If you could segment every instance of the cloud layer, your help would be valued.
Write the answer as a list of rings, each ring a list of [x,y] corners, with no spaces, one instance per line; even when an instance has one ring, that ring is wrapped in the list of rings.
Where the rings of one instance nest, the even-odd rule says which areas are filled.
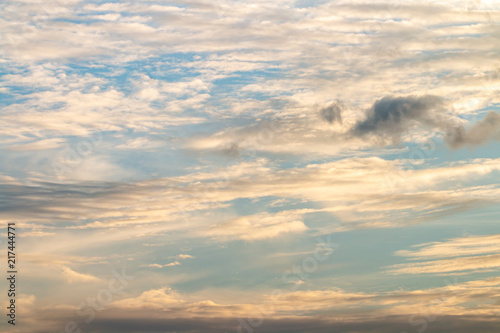
[[[1,1],[0,78],[0,221],[17,223],[22,287],[18,299],[21,318],[16,332],[59,332],[63,331],[110,332],[235,332],[242,323],[255,332],[498,332],[499,270],[498,222],[500,195],[500,156],[496,145],[499,139],[498,28],[500,9],[496,1],[387,1],[379,4],[362,1],[211,1],[205,0],[159,1],[8,1]]]

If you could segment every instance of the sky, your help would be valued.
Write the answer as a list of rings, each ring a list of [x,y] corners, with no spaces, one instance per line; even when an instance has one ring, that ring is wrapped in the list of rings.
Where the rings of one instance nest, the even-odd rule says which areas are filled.
[[[108,0],[5,0],[0,3],[0,214],[1,224],[16,223],[17,307],[16,325],[9,324],[4,313],[0,332],[188,333],[282,333],[363,332],[380,333],[497,332],[500,327],[500,111],[500,3],[481,0],[418,1],[238,0],[116,1]],[[6,278],[0,285],[4,310],[8,304]],[[6,254],[8,242],[5,233],[0,242]]]

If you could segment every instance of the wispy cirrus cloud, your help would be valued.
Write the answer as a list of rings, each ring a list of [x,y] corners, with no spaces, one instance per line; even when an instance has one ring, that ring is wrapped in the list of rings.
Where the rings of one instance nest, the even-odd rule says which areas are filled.
[[[390,266],[387,271],[390,274],[414,274],[443,273],[471,271],[497,270],[500,266],[500,240],[499,235],[488,235],[484,236],[471,236],[447,240],[447,241],[422,244],[414,246],[415,250],[400,250],[395,254],[406,257],[414,261],[419,260],[420,262],[407,263]]]
[[[498,269],[500,266],[500,254],[494,255],[476,256],[466,257],[462,257],[451,259],[447,259],[423,262],[395,265],[389,267],[388,274],[411,274],[442,273],[481,270],[492,269]]]
[[[407,257],[412,260],[435,259],[464,256],[468,255],[491,254],[500,252],[500,235],[496,234],[497,235],[471,236],[451,239],[446,241],[421,244],[413,246],[413,250],[401,250],[396,253],[397,255]]]

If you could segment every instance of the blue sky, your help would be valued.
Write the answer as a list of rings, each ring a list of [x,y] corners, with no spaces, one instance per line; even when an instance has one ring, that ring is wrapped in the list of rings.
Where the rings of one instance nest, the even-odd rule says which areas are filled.
[[[243,1],[135,1],[25,0],[1,2],[0,93],[0,219],[17,224],[20,285],[18,325],[0,324],[1,329],[11,332],[380,332],[498,332],[500,237],[498,226],[500,191],[500,149],[498,5],[495,1]]]

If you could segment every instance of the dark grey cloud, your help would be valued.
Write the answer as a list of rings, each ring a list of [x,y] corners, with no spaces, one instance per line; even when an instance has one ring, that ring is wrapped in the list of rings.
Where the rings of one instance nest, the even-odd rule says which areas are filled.
[[[368,112],[366,119],[357,122],[351,130],[351,134],[357,137],[363,137],[369,135],[376,136],[385,139],[389,139],[394,142],[398,142],[403,134],[413,125],[423,125],[431,127],[444,127],[449,126],[450,122],[449,116],[444,115],[442,111],[444,104],[441,97],[429,95],[419,97],[415,96],[397,97],[387,96],[375,102]]]
[[[120,207],[136,202],[138,197],[145,195],[159,189],[165,189],[166,185],[162,187],[149,183],[140,185],[112,182],[84,182],[63,184],[59,183],[41,182],[33,182],[29,185],[0,184],[0,218],[20,220],[21,219],[36,221],[56,222],[67,221],[77,221],[83,216],[90,217],[99,212],[109,211],[111,207]]]
[[[401,136],[415,126],[425,127],[437,129],[443,132],[445,140],[450,147],[455,149],[465,146],[476,146],[492,140],[500,140],[500,114],[496,112],[490,112],[483,119],[476,123],[468,130],[462,125],[457,122],[457,118],[447,112],[442,98],[430,95],[420,96],[414,96],[398,97],[388,96],[376,101],[367,113],[367,117],[363,120],[358,121],[350,130],[350,134],[356,137],[374,137],[384,143],[390,142],[397,143],[401,140]]]
[[[329,105],[330,106],[325,107],[320,110],[320,115],[322,119],[330,123],[330,124],[338,122],[338,123],[342,123],[342,112],[343,108],[344,108],[342,103],[338,101],[336,101]]]
[[[448,131],[446,140],[449,146],[456,149],[465,146],[473,146],[480,145],[492,140],[500,140],[500,114],[497,112],[490,112],[481,120],[476,123],[467,131],[464,126],[458,126],[449,131]]]

